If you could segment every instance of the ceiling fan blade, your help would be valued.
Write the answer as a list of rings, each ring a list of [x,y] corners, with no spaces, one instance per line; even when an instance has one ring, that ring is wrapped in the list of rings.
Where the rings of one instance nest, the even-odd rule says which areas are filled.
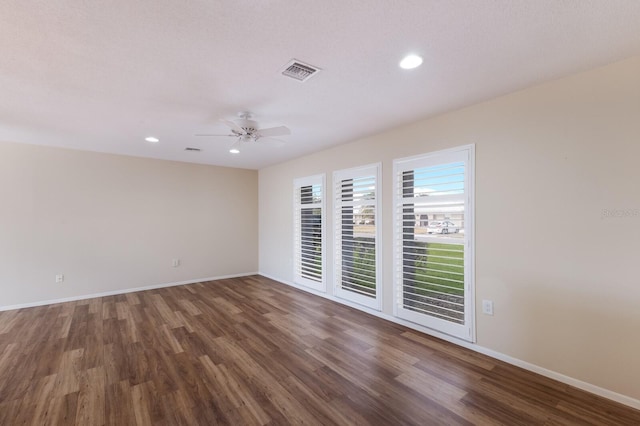
[[[276,127],[269,128],[263,129],[259,129],[256,134],[260,137],[266,137],[277,136],[290,135],[291,133],[290,129],[285,126],[280,126]]]
[[[247,132],[246,131],[235,123],[231,121],[223,119],[219,120],[229,127],[234,131],[238,133],[239,134],[244,134]]]
[[[211,136],[220,137],[237,137],[237,135],[231,134],[196,134],[193,136],[204,137],[213,137]]]

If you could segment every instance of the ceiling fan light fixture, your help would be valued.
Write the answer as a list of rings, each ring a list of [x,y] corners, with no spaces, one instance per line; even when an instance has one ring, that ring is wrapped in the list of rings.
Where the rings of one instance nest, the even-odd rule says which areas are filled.
[[[241,144],[241,138],[238,138],[232,145],[229,150],[230,153],[233,154],[239,154],[240,152],[239,148]]]
[[[399,64],[400,67],[404,69],[413,69],[418,67],[423,63],[423,59],[419,56],[414,54],[409,54],[403,58]]]

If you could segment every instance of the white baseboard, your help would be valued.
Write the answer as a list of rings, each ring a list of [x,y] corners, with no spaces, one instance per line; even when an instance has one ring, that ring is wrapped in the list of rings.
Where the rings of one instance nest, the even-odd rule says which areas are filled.
[[[545,368],[510,356],[478,345],[474,345],[470,349],[505,362],[558,381],[585,391],[611,400],[631,407],[640,410],[640,400],[603,388]]]
[[[245,273],[228,275],[196,279],[177,282],[166,283],[154,285],[132,288],[116,290],[112,291],[60,298],[14,305],[0,306],[0,312],[4,311],[34,307],[59,303],[82,300],[115,295],[141,291],[177,286],[224,279],[249,276],[259,274],[256,272],[252,272],[250,273]]]
[[[328,292],[322,292],[279,279],[259,271],[259,275],[333,301],[359,310],[375,316],[407,327],[452,343],[524,369],[558,381],[585,391],[640,410],[640,400],[585,382],[525,361],[510,356],[485,347],[456,338],[399,318],[338,298]]]

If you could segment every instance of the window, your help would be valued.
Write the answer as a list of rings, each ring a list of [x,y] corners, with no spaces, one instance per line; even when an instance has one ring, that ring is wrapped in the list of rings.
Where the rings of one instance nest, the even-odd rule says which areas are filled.
[[[335,290],[336,296],[377,310],[381,310],[380,267],[380,249],[379,179],[380,164],[334,172],[334,204],[335,260],[334,264]]]
[[[474,146],[467,146],[462,148],[394,161],[394,238],[395,242],[394,271],[394,314],[398,317],[470,341],[474,341],[473,312],[473,182]]]
[[[321,291],[326,291],[324,264],[325,237],[324,210],[324,174],[305,178],[294,179],[294,282]]]

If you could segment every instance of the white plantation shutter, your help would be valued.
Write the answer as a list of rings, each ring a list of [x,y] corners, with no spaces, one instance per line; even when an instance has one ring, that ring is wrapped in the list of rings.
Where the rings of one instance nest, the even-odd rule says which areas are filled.
[[[472,256],[473,220],[473,145],[462,148],[394,161],[394,238],[395,242],[394,281],[395,315],[399,317],[466,340],[473,341],[473,260]]]
[[[335,291],[336,296],[375,309],[381,309],[380,269],[380,223],[379,202],[379,184],[380,164],[361,167],[334,172],[334,254],[335,258],[334,265]]]
[[[324,190],[325,186],[323,174],[294,180],[294,282],[321,291],[326,291],[324,263],[325,243],[325,222],[324,213],[325,197]]]

